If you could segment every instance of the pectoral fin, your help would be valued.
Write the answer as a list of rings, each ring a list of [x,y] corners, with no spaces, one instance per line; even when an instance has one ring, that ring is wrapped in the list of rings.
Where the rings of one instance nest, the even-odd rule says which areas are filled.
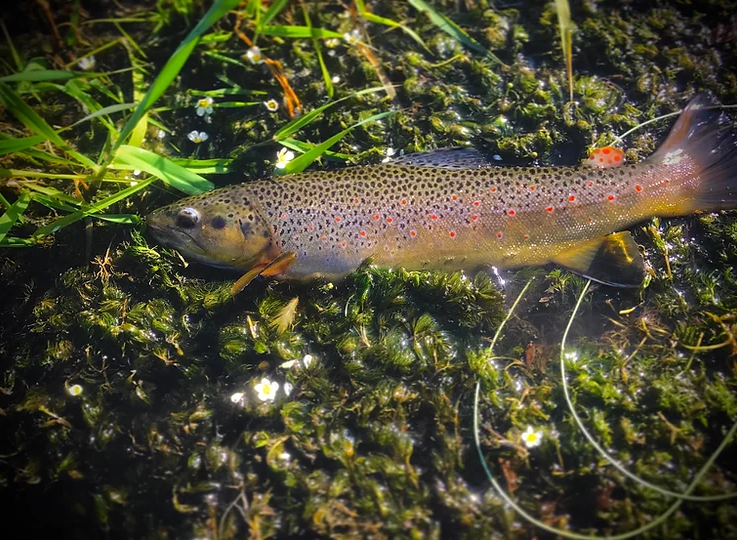
[[[273,276],[283,273],[290,264],[295,260],[296,256],[294,252],[287,252],[281,254],[269,263],[255,266],[235,282],[231,288],[231,294],[235,296],[248,286],[252,280],[259,276]]]
[[[234,296],[239,293],[247,287],[250,283],[254,279],[260,275],[267,266],[262,264],[254,267],[241,277],[232,285],[231,290],[231,294]]]
[[[588,278],[608,285],[620,287],[639,287],[643,281],[645,272],[643,260],[638,248],[629,232],[625,231],[584,242],[572,249],[562,252],[554,258],[554,262]]]
[[[284,272],[288,267],[296,258],[296,253],[289,251],[291,252],[282,253],[267,266],[260,274],[264,276],[271,276],[278,275]]]

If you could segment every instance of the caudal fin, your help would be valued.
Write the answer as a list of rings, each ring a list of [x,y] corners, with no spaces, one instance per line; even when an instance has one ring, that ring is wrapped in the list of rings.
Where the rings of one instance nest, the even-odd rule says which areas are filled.
[[[737,132],[728,118],[722,113],[720,105],[710,94],[702,93],[693,99],[686,107],[671,130],[665,142],[647,161],[651,163],[676,166],[685,158],[692,160],[697,166],[695,174],[698,178],[695,184],[697,188],[693,196],[692,211],[704,211],[737,208]]]

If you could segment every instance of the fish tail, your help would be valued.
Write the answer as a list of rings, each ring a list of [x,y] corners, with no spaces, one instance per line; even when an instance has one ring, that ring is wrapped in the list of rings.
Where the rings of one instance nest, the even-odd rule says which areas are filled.
[[[696,164],[696,171],[688,177],[698,176],[698,181],[692,184],[696,190],[688,192],[688,205],[690,211],[712,211],[737,207],[737,133],[729,119],[721,111],[721,105],[709,94],[701,93],[688,104],[671,130],[665,142],[647,161],[664,167],[671,166],[675,168],[682,159],[687,158]]]

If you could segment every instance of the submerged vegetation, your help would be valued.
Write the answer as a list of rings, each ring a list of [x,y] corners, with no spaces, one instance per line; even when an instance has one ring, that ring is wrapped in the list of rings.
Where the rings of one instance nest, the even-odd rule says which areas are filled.
[[[235,298],[230,292],[235,275],[187,264],[177,253],[147,242],[140,217],[183,194],[309,167],[376,162],[396,154],[471,143],[509,163],[568,165],[649,119],[679,110],[697,91],[710,90],[724,103],[737,103],[737,23],[734,2],[654,3],[645,10],[610,2],[508,4],[482,1],[332,2],[184,0],[98,8],[74,2],[58,10],[44,2],[19,4],[4,14],[0,92],[0,423],[0,491],[7,516],[35,516],[21,524],[28,530],[65,528],[67,536],[160,537],[509,537],[615,537],[635,530],[650,538],[737,538],[735,427],[737,416],[737,214],[731,212],[648,222],[633,232],[653,270],[641,291],[614,291],[552,268],[473,276],[363,267],[342,283],[318,282],[301,286],[257,280]],[[624,140],[628,160],[639,160],[653,151],[669,125],[667,120],[638,129]]]

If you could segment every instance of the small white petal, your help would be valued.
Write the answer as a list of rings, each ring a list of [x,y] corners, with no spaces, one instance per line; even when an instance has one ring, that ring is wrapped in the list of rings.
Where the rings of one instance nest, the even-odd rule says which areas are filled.
[[[307,369],[308,368],[309,368],[314,359],[312,355],[310,354],[306,354],[303,358],[303,363]]]
[[[293,386],[291,383],[287,382],[286,384],[285,382],[283,389],[286,396],[288,396],[290,395],[293,388]]]
[[[82,394],[83,392],[83,388],[80,384],[76,384],[69,387],[67,388],[68,392],[71,396],[76,397]]]
[[[237,392],[233,394],[230,397],[231,402],[235,404],[242,403],[245,395],[243,392]]]

